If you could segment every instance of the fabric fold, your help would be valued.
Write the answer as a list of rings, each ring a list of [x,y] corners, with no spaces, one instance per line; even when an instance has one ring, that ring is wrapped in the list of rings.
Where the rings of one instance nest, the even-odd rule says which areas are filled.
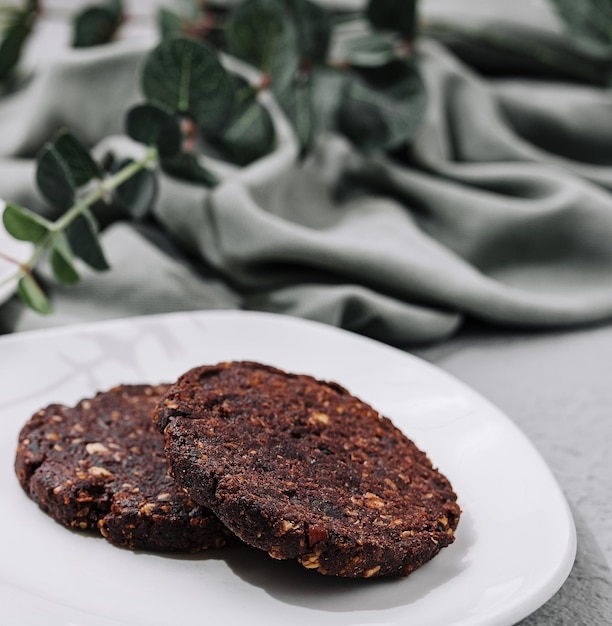
[[[313,151],[302,162],[292,130],[271,94],[260,95],[272,116],[278,136],[274,151],[242,169],[202,154],[222,182],[213,190],[160,174],[160,191],[149,227],[157,229],[159,242],[167,238],[198,274],[204,269],[225,282],[237,306],[296,315],[344,327],[396,345],[443,339],[456,331],[467,317],[498,325],[543,328],[603,321],[612,317],[612,249],[608,245],[612,231],[612,170],[606,151],[611,132],[603,122],[612,111],[612,99],[607,89],[542,80],[483,76],[434,39],[421,38],[416,57],[427,87],[428,107],[416,142],[408,149],[392,155],[360,153],[343,137],[329,133],[320,136]],[[142,37],[84,51],[65,50],[49,61],[17,92],[0,99],[0,197],[44,212],[46,208],[34,185],[34,155],[59,126],[66,125],[99,153],[111,150],[120,156],[124,149],[119,138],[126,109],[140,98],[139,69],[154,40]],[[106,280],[122,282],[123,262],[114,266]],[[52,297],[62,303],[68,292],[51,285]],[[108,305],[101,293],[87,293],[104,311]],[[134,287],[145,292],[151,288],[144,279]],[[111,231],[102,233],[103,243],[114,238]],[[186,307],[184,299],[175,298],[175,307]],[[125,225],[139,239],[140,229]]]
[[[492,164],[517,162],[544,165],[552,171],[558,169],[561,176],[569,173],[612,190],[612,169],[608,160],[595,158],[610,137],[609,124],[600,124],[612,115],[612,95],[607,89],[529,79],[521,81],[485,80],[434,40],[423,40],[420,46],[421,66],[429,98],[425,119],[417,140],[410,150],[410,156],[420,164],[446,176],[475,183],[480,166],[485,168]],[[560,127],[560,132],[542,136],[541,120],[544,116],[551,127]],[[593,155],[590,162],[585,161],[585,154]]]

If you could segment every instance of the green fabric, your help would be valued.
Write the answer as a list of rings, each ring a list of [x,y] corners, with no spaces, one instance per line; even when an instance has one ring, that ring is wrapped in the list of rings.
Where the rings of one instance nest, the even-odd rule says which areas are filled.
[[[73,290],[49,286],[56,312],[51,323],[69,323],[80,317],[108,317],[200,307],[237,307],[280,312],[327,322],[401,346],[442,339],[457,331],[465,319],[472,318],[507,327],[549,328],[608,320],[612,314],[612,195],[612,124],[612,97],[608,89],[532,78],[484,77],[461,61],[455,53],[431,38],[422,38],[417,51],[428,94],[427,114],[415,145],[393,159],[381,154],[363,155],[338,135],[322,135],[305,163],[299,162],[294,137],[271,97],[263,97],[274,116],[279,138],[276,151],[242,170],[207,159],[223,182],[212,191],[163,176],[155,209],[159,232],[147,239],[132,224],[117,224],[104,231],[103,242],[112,252],[113,270],[103,275],[87,275],[86,283]],[[125,141],[119,138],[126,108],[140,99],[138,72],[153,40],[145,36],[87,50],[63,50],[45,61],[17,93],[0,98],[0,197],[46,212],[33,183],[33,158],[50,134],[63,124],[99,152],[125,153]],[[0,323],[4,331],[38,326],[37,317],[12,302],[0,308]],[[140,243],[126,259],[118,250],[127,233]],[[196,280],[199,288],[179,289],[175,284]],[[541,35],[550,37],[549,14]],[[114,284],[121,297],[108,298]]]

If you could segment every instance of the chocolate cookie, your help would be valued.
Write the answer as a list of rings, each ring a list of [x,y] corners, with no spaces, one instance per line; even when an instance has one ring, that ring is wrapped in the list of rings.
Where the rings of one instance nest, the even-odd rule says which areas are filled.
[[[190,551],[223,545],[229,533],[209,510],[193,502],[169,475],[162,438],[151,421],[151,413],[160,395],[167,390],[167,386],[123,385],[80,402],[73,408],[54,403],[33,415],[21,431],[15,461],[15,469],[21,485],[27,494],[51,517],[69,528],[87,530],[96,529],[113,544],[130,548],[158,551]]]
[[[433,468],[429,459],[385,417],[338,385],[251,362],[233,362],[195,368],[181,376],[159,403],[153,417],[165,437],[166,452],[176,481],[183,486],[194,500],[212,509],[223,523],[247,543],[268,552],[275,559],[296,559],[305,567],[324,574],[351,577],[408,575],[452,542],[461,512],[449,481]]]

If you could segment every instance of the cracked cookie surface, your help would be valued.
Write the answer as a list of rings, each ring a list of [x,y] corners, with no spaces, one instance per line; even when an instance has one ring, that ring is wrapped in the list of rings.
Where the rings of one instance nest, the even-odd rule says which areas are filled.
[[[84,399],[74,407],[53,404],[35,413],[21,430],[15,460],[15,470],[23,490],[53,519],[72,529],[98,531],[113,544],[133,549],[160,551],[191,551],[222,546],[229,534],[211,511],[192,501],[170,476],[162,438],[151,420],[151,414],[160,396],[168,389],[168,385],[121,385],[88,399]]]
[[[339,385],[252,362],[230,362],[198,367],[184,373],[162,398],[152,417],[165,437],[166,451],[175,478],[196,501],[212,509],[229,529],[245,541],[279,559],[296,559],[305,567],[324,574],[351,577],[407,575],[436,555],[442,548],[452,543],[460,514],[455,494],[448,480],[433,467],[428,457],[387,419]]]

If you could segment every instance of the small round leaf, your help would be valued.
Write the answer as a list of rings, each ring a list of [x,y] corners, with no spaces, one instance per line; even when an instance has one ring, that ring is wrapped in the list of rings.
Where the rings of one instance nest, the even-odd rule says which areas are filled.
[[[20,240],[34,242],[38,241],[49,232],[51,225],[46,219],[31,211],[13,203],[8,203],[5,207],[2,218],[4,226],[7,232],[15,238]]]
[[[232,161],[240,165],[245,165],[270,152],[274,144],[275,138],[275,130],[269,112],[253,98],[250,102],[243,107],[239,115],[235,117],[219,140],[219,144],[229,155]]]
[[[323,64],[326,60],[331,38],[331,22],[327,12],[323,7],[309,0],[284,0],[285,4],[293,17],[293,21],[297,29],[298,43],[298,49],[302,61],[306,61],[312,64],[316,63]]]
[[[349,138],[355,145],[364,150],[393,149],[411,141],[419,129],[426,105],[426,96],[425,89],[421,76],[414,67],[399,61],[387,67],[360,73],[354,73],[353,80],[346,83],[342,99],[338,110],[337,121],[339,130]]]
[[[112,40],[121,24],[123,19],[123,9],[121,0],[108,0],[104,3],[96,6],[87,7],[77,14],[74,20],[73,47],[78,48],[89,47],[106,44]]]
[[[157,25],[162,38],[167,39],[181,35],[183,30],[184,20],[180,15],[162,6],[157,13]]]
[[[18,282],[17,292],[20,297],[27,306],[37,312],[43,314],[48,314],[52,312],[52,307],[43,290],[30,274],[25,274]]]
[[[80,277],[74,265],[73,256],[66,239],[63,234],[56,237],[50,251],[50,263],[53,274],[58,283],[65,285],[73,285],[79,281]]]
[[[377,29],[386,30],[398,33],[404,39],[410,41],[414,40],[417,28],[417,0],[369,0],[366,10],[366,16],[372,25]]]
[[[247,0],[234,10],[227,24],[227,40],[230,53],[252,65],[271,78],[276,89],[281,90],[291,83],[300,64],[300,57],[298,45],[298,32],[289,12],[280,0]]]
[[[99,167],[92,157],[87,149],[74,135],[67,131],[61,131],[53,140],[53,144],[57,152],[62,158],[70,172],[76,186],[81,187],[93,179],[102,177],[102,173]]]
[[[2,40],[0,42],[0,82],[8,78],[16,67],[20,58],[23,48],[35,24],[38,13],[38,3],[34,0],[29,0],[23,9],[15,11],[3,34]]]
[[[121,23],[121,16],[116,17],[113,12],[102,6],[87,7],[75,17],[72,46],[75,48],[91,47],[106,44],[112,41]]]
[[[200,42],[184,38],[176,38],[163,41],[148,56],[142,73],[142,84],[143,90],[148,99],[174,112],[192,117],[198,126],[205,129],[217,129],[225,124],[233,102],[232,84],[228,74],[221,64],[214,49]]]
[[[282,93],[277,95],[280,104],[294,128],[300,147],[301,154],[304,155],[310,148],[314,140],[317,122],[317,110],[314,105],[312,84],[309,80],[304,82],[294,84]]]
[[[60,209],[69,209],[73,204],[75,199],[76,189],[76,185],[70,173],[63,160],[52,145],[47,145],[40,153],[37,160],[36,179],[37,184],[41,192],[51,204]]]
[[[147,145],[157,147],[159,153],[168,156],[178,153],[181,148],[183,139],[180,127],[176,119],[169,113],[154,104],[142,104],[134,107],[128,112],[126,119],[126,132],[134,140]]]
[[[89,211],[85,211],[71,222],[65,231],[70,246],[74,254],[80,258],[92,268],[96,270],[101,271],[109,269],[109,265],[106,259],[98,238],[98,226],[94,218]]]

